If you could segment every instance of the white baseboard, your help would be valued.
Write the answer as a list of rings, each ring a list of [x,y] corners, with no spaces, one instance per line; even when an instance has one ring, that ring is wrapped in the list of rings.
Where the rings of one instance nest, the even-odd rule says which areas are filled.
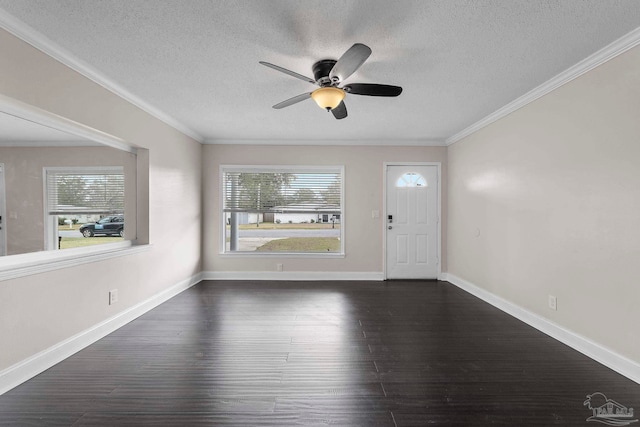
[[[102,322],[28,358],[0,372],[0,395],[23,383],[109,334],[185,290],[198,283],[202,280],[202,273],[199,273],[133,306]]]
[[[271,280],[294,281],[312,281],[335,280],[374,281],[384,281],[384,276],[382,272],[348,272],[332,271],[328,272],[322,271],[284,271],[280,272],[276,271],[206,271],[202,273],[202,280]]]
[[[444,273],[441,279],[449,282],[533,327],[555,339],[565,344],[626,377],[640,384],[640,364],[621,355],[585,337],[567,329],[543,317],[529,311],[482,288],[452,274]]]

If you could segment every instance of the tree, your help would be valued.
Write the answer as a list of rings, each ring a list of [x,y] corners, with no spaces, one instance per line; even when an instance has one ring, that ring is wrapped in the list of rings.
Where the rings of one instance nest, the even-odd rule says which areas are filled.
[[[96,207],[98,206],[103,208],[110,213],[124,211],[124,176],[121,174],[106,174],[97,179],[92,179],[88,176],[86,188],[88,194],[87,199],[89,205]]]
[[[262,212],[267,211],[277,206],[287,204],[287,197],[285,189],[293,179],[293,174],[287,173],[239,173],[237,178],[239,187],[241,204],[240,208],[248,209],[257,212]]]
[[[57,182],[57,197],[58,195],[57,204],[59,206],[63,205],[74,206],[84,206],[87,200],[88,195],[87,188],[87,182],[83,176],[73,175],[66,176],[60,176]]]
[[[329,185],[326,190],[322,192],[321,196],[325,204],[330,205],[340,205],[341,197],[341,186],[340,181],[336,180]]]
[[[300,205],[303,204],[307,204],[308,202],[312,202],[317,200],[317,194],[313,190],[306,188],[300,188],[294,193],[293,198],[293,203]]]

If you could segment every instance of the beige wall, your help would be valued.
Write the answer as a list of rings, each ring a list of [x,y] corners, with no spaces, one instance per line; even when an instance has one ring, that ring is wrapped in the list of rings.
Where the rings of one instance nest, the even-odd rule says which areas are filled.
[[[640,277],[640,118],[640,48],[635,48],[448,148],[449,182],[448,272],[468,281],[636,361],[640,361],[640,340],[636,329],[639,323]],[[550,310],[547,305],[549,293],[557,297],[557,311]]]
[[[149,236],[151,245],[148,251],[136,254],[0,282],[0,370],[12,365],[100,322],[200,272],[201,246],[200,238],[201,192],[201,145],[4,31],[0,31],[0,93],[118,137],[138,146],[149,149]],[[107,303],[108,289],[119,289],[119,302],[111,307]]]
[[[136,163],[135,154],[108,147],[0,147],[0,163],[4,163],[5,169],[6,218],[4,222],[7,235],[7,254],[12,255],[45,250],[44,213],[43,167],[112,166],[120,166],[124,167],[126,193],[135,195],[135,169]],[[127,208],[131,208],[128,202]]]
[[[238,145],[210,145],[203,148],[203,271],[229,272],[276,271],[276,263],[283,263],[285,271],[314,272],[324,271],[333,272],[350,272],[381,273],[383,269],[383,226],[382,222],[383,204],[383,162],[442,162],[442,175],[446,177],[446,147],[393,147],[371,146],[260,146]],[[219,176],[221,164],[268,165],[344,165],[345,169],[345,257],[341,259],[300,258],[272,256],[258,257],[225,256],[220,254],[220,235]],[[373,220],[371,210],[379,210],[381,217]],[[446,218],[446,198],[443,198],[442,216]],[[446,249],[446,238],[443,238],[443,253]],[[446,181],[441,187],[446,195]],[[446,267],[446,260],[443,260],[443,272]]]

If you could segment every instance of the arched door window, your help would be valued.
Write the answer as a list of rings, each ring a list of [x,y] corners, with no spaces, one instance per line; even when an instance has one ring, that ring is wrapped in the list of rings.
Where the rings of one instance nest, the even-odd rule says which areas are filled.
[[[402,175],[396,182],[396,187],[427,187],[427,183],[423,176],[417,173],[409,172]]]

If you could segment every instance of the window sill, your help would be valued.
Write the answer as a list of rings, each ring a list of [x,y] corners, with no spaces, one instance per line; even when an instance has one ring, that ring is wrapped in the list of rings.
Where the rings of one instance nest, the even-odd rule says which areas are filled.
[[[146,251],[150,248],[150,245],[135,245],[130,241],[121,242],[101,245],[85,248],[78,248],[53,251],[46,251],[16,255],[0,258],[0,281],[8,280],[35,274],[38,274],[59,269],[100,261],[111,258],[130,255]]]

